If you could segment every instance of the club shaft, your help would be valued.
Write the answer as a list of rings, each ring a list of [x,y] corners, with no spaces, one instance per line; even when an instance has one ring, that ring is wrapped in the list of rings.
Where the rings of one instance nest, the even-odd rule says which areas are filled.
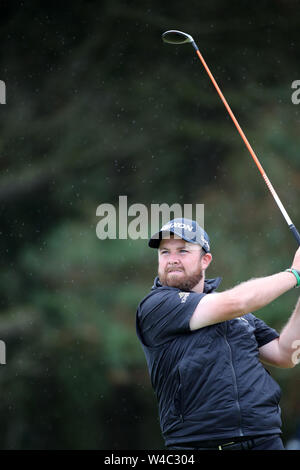
[[[217,92],[228,112],[239,133],[251,155],[261,174],[268,188],[272,195],[284,218],[299,245],[300,245],[300,235],[289,216],[282,203],[279,197],[265,172],[260,162],[236,118],[223,94],[209,68],[200,52],[198,47],[194,41],[192,44],[195,49],[197,54],[212,82]]]

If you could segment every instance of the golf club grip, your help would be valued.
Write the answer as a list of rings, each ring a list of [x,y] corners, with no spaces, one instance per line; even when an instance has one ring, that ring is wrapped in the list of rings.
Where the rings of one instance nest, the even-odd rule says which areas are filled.
[[[299,247],[300,245],[300,235],[298,231],[294,225],[294,224],[290,225],[289,226],[289,227],[295,238],[298,243]]]

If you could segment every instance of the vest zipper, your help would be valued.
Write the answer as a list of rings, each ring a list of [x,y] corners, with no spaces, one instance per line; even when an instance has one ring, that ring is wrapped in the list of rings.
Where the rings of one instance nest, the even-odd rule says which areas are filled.
[[[179,401],[179,417],[182,423],[183,421],[184,423],[183,408],[183,383],[181,379],[181,377],[180,368],[178,369],[179,381],[180,386]]]
[[[236,397],[236,406],[238,411],[239,423],[239,432],[240,436],[243,436],[242,425],[241,426],[242,419],[241,414],[241,410],[239,401],[238,390],[236,375],[235,370],[233,364],[232,354],[232,350],[230,345],[227,339],[227,323],[225,320],[225,329],[224,336],[225,342],[228,347],[230,358],[230,364],[232,372],[233,379],[233,383]]]

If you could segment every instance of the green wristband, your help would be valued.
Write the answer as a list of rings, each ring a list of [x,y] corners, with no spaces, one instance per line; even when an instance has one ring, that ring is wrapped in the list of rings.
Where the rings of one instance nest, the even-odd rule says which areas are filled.
[[[296,271],[298,270],[291,268],[289,268],[284,271],[287,272],[293,273],[296,278],[297,282],[297,285],[294,287],[299,287],[300,285],[300,271]]]

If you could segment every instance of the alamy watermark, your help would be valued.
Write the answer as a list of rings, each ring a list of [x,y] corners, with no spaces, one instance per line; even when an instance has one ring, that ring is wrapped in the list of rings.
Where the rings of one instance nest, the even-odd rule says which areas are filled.
[[[119,195],[118,207],[109,203],[103,203],[98,206],[95,214],[101,218],[97,224],[96,231],[97,237],[102,240],[109,239],[130,239],[134,240],[141,239],[148,239],[150,235],[158,232],[160,228],[172,219],[179,218],[184,218],[194,220],[204,229],[204,204],[183,204],[175,203],[170,206],[166,203],[158,204],[151,204],[149,207],[141,203],[135,203],[128,206],[128,199],[126,195]]]
[[[2,365],[6,364],[6,345],[4,341],[0,340],[0,365]]]
[[[300,363],[300,340],[298,339],[296,340],[294,340],[292,344],[292,349],[296,349],[295,350],[292,355],[292,362],[295,366],[296,365]]]
[[[4,81],[0,80],[0,104],[6,104],[6,85]]]
[[[292,93],[291,98],[292,103],[296,105],[300,104],[300,80],[294,80],[291,85],[291,88],[296,90]]]

